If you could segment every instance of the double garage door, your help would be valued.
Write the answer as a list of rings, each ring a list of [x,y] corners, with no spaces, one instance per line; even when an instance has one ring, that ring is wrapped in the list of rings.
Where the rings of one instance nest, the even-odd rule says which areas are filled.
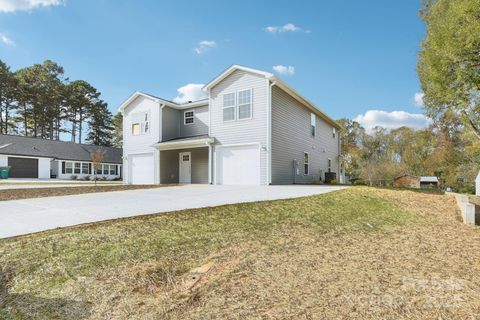
[[[260,185],[260,151],[258,145],[241,145],[243,146],[217,147],[216,150],[216,183],[226,185]]]
[[[26,158],[12,157],[8,157],[8,165],[10,168],[9,177],[16,178],[38,178],[38,159]]]

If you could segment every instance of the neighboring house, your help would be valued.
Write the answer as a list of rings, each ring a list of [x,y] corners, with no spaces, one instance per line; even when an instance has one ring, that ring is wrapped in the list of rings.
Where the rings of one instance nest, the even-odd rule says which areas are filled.
[[[439,182],[437,177],[433,176],[424,176],[420,177],[414,175],[407,174],[394,178],[393,186],[400,188],[425,188],[438,187]]]
[[[180,104],[140,92],[135,92],[120,106],[119,111],[123,113],[123,135],[124,181],[132,184],[155,183],[190,183],[256,185],[306,183],[324,181],[326,175],[343,182],[343,174],[340,170],[339,157],[340,152],[339,125],[288,85],[270,73],[237,65],[233,65],[206,85],[204,89],[208,99]]]
[[[91,159],[90,153],[100,149],[103,154],[103,159],[102,168],[98,170],[97,177],[104,177],[108,179],[120,178],[122,174],[122,149],[118,148],[78,144],[73,142],[68,142],[20,136],[8,135],[0,135],[0,167],[10,167],[10,172],[9,176],[13,178],[33,178],[48,179],[52,178],[65,179],[70,179],[74,176],[79,179],[89,176],[93,178],[94,174],[94,170]]]

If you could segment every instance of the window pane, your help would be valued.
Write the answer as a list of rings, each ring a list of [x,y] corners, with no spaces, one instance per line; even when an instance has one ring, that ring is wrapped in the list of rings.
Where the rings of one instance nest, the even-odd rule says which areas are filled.
[[[96,169],[97,174],[100,174],[101,176],[102,172],[102,165],[100,165],[102,164],[98,165],[97,170]]]
[[[239,119],[251,118],[251,105],[249,104],[245,105],[239,105]]]
[[[103,165],[103,173],[104,175],[108,175],[109,173],[109,165]]]
[[[115,171],[116,165],[110,165],[110,175],[115,175]]]
[[[244,104],[249,104],[250,102],[251,95],[251,91],[249,90],[245,90],[243,91],[239,91],[238,94],[238,103],[239,105]]]
[[[229,107],[231,108],[227,108],[223,109],[223,120],[226,121],[230,121],[235,119],[235,108],[233,107]]]
[[[315,126],[312,125],[311,128],[311,135],[314,136],[315,136],[316,132],[316,130]]]
[[[140,133],[140,124],[138,123],[134,123],[136,124],[132,124],[132,135],[139,135]]]
[[[74,173],[73,172],[73,163],[71,162],[66,162],[66,168],[65,173],[70,174]]]
[[[309,174],[309,165],[308,164],[304,164],[304,174],[307,175]]]
[[[235,106],[235,93],[231,93],[229,94],[224,94],[223,97],[223,107],[228,107]]]
[[[82,174],[89,174],[89,164],[87,163],[82,163]]]
[[[310,154],[306,153],[304,155],[304,163],[308,163],[309,161],[309,155]]]
[[[76,174],[80,174],[81,170],[80,171],[81,165],[81,163],[76,162],[74,165],[74,173]]]

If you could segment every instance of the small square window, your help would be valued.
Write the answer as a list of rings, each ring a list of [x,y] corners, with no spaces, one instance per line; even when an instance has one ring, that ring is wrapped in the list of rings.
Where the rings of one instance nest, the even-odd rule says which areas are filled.
[[[132,135],[139,135],[140,133],[140,128],[141,128],[139,123],[136,123],[132,124]]]
[[[187,111],[185,112],[184,113],[184,123],[185,125],[189,124],[193,124],[195,116],[194,115],[194,111]]]
[[[188,155],[183,155],[182,158],[183,161],[189,161],[190,160],[190,156]]]

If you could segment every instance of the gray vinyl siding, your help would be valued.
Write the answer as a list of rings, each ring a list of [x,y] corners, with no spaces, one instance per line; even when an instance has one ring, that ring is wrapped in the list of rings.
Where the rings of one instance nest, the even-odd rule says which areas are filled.
[[[211,109],[211,136],[215,138],[217,145],[254,143],[258,143],[265,148],[261,148],[260,169],[261,184],[267,184],[267,153],[266,149],[267,141],[267,133],[268,125],[267,121],[268,111],[268,82],[264,77],[251,73],[238,70],[228,76],[212,88],[210,93]],[[223,122],[223,94],[230,93],[248,89],[252,89],[252,119],[244,120],[238,120],[227,122]]]
[[[164,107],[162,110],[162,127],[161,125],[162,133],[162,141],[170,140],[179,137],[179,128],[178,126],[180,115],[178,110],[168,107]]]
[[[313,180],[318,181],[319,177],[324,178],[324,174],[327,170],[328,163],[328,159],[332,159],[332,172],[337,172],[337,180],[339,177],[338,157],[339,147],[338,132],[334,139],[332,133],[333,127],[317,116],[316,117],[316,136],[312,137],[310,128],[311,122],[311,111],[278,87],[274,86],[272,92],[272,184],[312,183]],[[304,152],[309,153],[309,175],[304,175],[303,164],[304,166]],[[294,176],[293,159],[298,161],[299,174]]]
[[[191,152],[191,183],[196,184],[208,184],[208,148],[193,148],[189,149],[168,150],[160,152],[160,180],[162,184],[179,183],[179,152]]]
[[[179,137],[186,137],[191,136],[208,134],[208,106],[201,106],[203,107],[198,107],[190,109],[179,110],[180,114],[179,126],[180,130]],[[184,124],[184,111],[194,111],[194,124]]]
[[[177,138],[194,136],[208,134],[208,105],[184,110],[179,110],[168,107],[164,107],[162,113],[162,141],[165,141]],[[194,110],[195,119],[193,124],[184,125],[184,112]]]

